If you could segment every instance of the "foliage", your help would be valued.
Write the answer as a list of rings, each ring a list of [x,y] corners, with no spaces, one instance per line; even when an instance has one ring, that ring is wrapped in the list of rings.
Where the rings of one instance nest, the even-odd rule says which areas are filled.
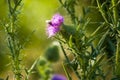
[[[116,0],[91,0],[89,4],[90,5],[80,5],[81,1],[85,2],[83,1],[85,0],[59,0],[61,7],[60,9],[63,9],[69,17],[71,21],[71,23],[69,23],[65,22],[66,18],[64,18],[59,14],[54,15],[50,21],[48,21],[47,31],[48,37],[49,38],[53,37],[54,38],[58,41],[61,49],[62,50],[66,60],[64,62],[63,60],[63,65],[62,65],[68,79],[69,80],[73,80],[73,76],[69,73],[71,72],[75,74],[77,78],[76,80],[119,80],[120,78],[120,61],[119,63],[120,57],[119,51],[120,43],[120,38],[119,40],[120,34],[120,10],[119,5],[120,7],[120,1]],[[7,3],[8,1],[9,14],[8,21],[4,22],[2,22],[7,38],[8,47],[10,52],[10,56],[13,74],[14,74],[14,79],[17,80],[29,80],[30,74],[32,74],[35,67],[36,65],[37,70],[40,75],[40,79],[42,80],[46,80],[59,78],[64,80],[66,79],[64,76],[58,75],[52,78],[52,76],[54,73],[54,69],[52,69],[52,63],[56,62],[60,59],[59,51],[57,46],[48,47],[44,55],[35,60],[35,61],[32,66],[28,69],[21,64],[22,60],[21,50],[24,49],[25,44],[27,43],[29,38],[30,38],[32,34],[30,34],[30,36],[27,36],[27,40],[25,39],[22,43],[18,38],[18,24],[18,20],[21,9],[22,0],[8,0]],[[95,20],[94,14],[92,13],[97,12],[96,16],[97,15],[101,17],[101,19]],[[6,80],[9,80],[9,76],[7,76]],[[88,30],[93,27],[93,30]],[[81,9],[80,13],[79,9]],[[35,31],[31,32],[32,33]]]
[[[59,1],[64,9],[65,7],[65,9],[70,16],[72,23],[72,25],[67,24],[63,24],[60,34],[57,38],[59,41],[64,54],[67,61],[64,65],[68,65],[76,75],[79,78],[76,80],[102,80],[115,79],[113,78],[119,79],[120,74],[119,71],[119,61],[120,57],[119,52],[119,21],[119,10],[118,5],[119,7],[119,1],[115,0],[107,0],[103,1],[97,0],[93,0],[89,6],[82,6],[82,13],[83,13],[81,17],[77,15],[76,14],[78,9],[75,8],[78,7],[81,0],[68,0],[62,1],[64,0],[59,0]],[[99,15],[104,19],[102,21],[94,22],[93,23],[92,19],[87,15],[91,13],[92,15],[92,12],[88,12],[93,10],[99,11]],[[87,27],[91,27],[91,28],[93,27],[89,25],[92,23],[96,26],[96,28],[93,32],[88,35],[87,33],[89,33],[89,30],[87,30]],[[72,60],[70,60],[68,54],[67,56],[68,50],[71,51],[71,55],[73,55],[74,56]],[[111,71],[108,70],[104,68],[109,66],[111,70]],[[64,45],[67,45],[67,51],[65,48],[64,50]],[[69,78],[69,80],[72,80],[72,78]],[[67,75],[71,75],[69,74],[67,73]],[[106,77],[110,76],[109,77],[109,78]]]

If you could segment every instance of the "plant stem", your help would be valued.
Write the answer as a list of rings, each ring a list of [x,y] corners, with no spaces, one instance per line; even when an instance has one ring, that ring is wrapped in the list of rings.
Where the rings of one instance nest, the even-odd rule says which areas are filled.
[[[12,66],[13,71],[15,79],[16,80],[22,80],[22,75],[21,66],[20,62],[21,64],[20,57],[20,52],[21,48],[19,43],[19,39],[18,41],[15,36],[16,34],[15,30],[16,32],[16,27],[17,27],[15,23],[15,22],[17,18],[17,13],[16,15],[17,8],[22,0],[18,0],[16,4],[15,2],[13,7],[12,4],[12,0],[8,0],[9,14],[9,19],[10,23],[9,21],[9,27],[5,27],[6,33],[7,31],[8,39],[7,37],[8,42],[8,46],[11,52]]]
[[[78,72],[78,71],[73,68],[67,55],[66,54],[66,53],[63,47],[61,42],[59,42],[60,44],[60,46],[66,59],[68,63],[78,78],[78,80],[82,79],[81,78],[81,77]]]
[[[102,16],[106,23],[108,23],[108,21],[105,15],[105,13],[102,8],[100,3],[99,0],[96,0],[99,10]]]
[[[117,0],[111,0],[112,2],[111,1],[113,8],[113,15],[115,27],[117,25],[118,17],[117,8],[116,3],[117,5]]]
[[[32,71],[36,65],[38,61],[38,60],[40,58],[36,59],[30,68],[27,72],[27,75],[25,80],[29,80],[29,77]]]
[[[66,69],[64,64],[62,63],[63,68],[66,75],[68,79],[68,80],[72,80],[72,79],[69,73]]]
[[[120,57],[119,48],[120,44],[119,39],[117,39],[116,50],[116,56],[115,60],[116,58],[115,63],[116,61],[115,65],[116,63],[115,70],[116,76],[120,76],[120,71],[119,73],[120,69]]]
[[[120,57],[119,48],[120,44],[118,36],[118,34],[116,34],[116,42],[117,40],[116,47],[116,53],[115,57],[116,55],[115,60],[115,72],[116,76],[120,76],[120,71],[119,73],[120,69]],[[113,24],[115,28],[117,28],[118,18],[118,14],[117,5],[117,1],[119,0],[111,0],[112,5],[113,9],[112,10],[113,14],[113,18],[114,22]]]

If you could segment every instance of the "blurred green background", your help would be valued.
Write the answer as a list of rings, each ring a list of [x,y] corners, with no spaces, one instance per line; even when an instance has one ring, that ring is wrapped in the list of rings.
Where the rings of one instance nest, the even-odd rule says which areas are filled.
[[[45,31],[46,29],[46,25],[45,21],[51,18],[51,17],[54,13],[58,12],[59,5],[60,5],[58,1],[56,0],[23,0],[22,3],[22,8],[20,13],[18,17],[18,22],[20,27],[17,28],[19,28],[18,35],[19,35],[18,38],[24,41],[23,38],[24,40],[27,36],[31,35],[31,36],[27,44],[23,50],[22,51],[23,55],[23,59],[22,64],[26,66],[28,69],[31,66],[35,59],[39,57],[44,52],[48,45],[53,41],[52,39],[48,39]],[[6,34],[2,25],[0,25],[0,78],[6,78],[8,74],[10,77],[12,72],[11,73],[9,54],[8,56],[9,50],[7,46],[7,42],[6,38],[7,38]],[[0,23],[7,21],[8,17],[8,9],[7,0],[0,0]],[[31,32],[36,31],[33,33]]]

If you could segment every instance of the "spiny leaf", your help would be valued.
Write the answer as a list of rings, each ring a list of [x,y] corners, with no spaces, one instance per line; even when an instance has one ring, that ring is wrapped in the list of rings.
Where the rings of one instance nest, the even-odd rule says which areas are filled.
[[[85,30],[90,21],[90,18],[88,18],[84,24],[83,26],[83,30]]]
[[[99,26],[98,27],[91,35],[92,36],[94,36],[105,24],[105,22],[103,23]]]
[[[105,55],[104,53],[94,64],[92,68],[91,67],[87,76],[87,77],[89,80],[91,76],[94,75],[94,72],[97,67],[100,66],[100,62],[104,59]]]
[[[100,49],[105,40],[105,39],[109,32],[109,28],[99,41],[97,46],[98,48],[99,49]]]

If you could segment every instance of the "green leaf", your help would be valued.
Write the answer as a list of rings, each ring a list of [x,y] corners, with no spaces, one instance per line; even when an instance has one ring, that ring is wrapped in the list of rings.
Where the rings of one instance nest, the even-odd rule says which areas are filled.
[[[88,18],[84,24],[83,26],[83,30],[85,30],[90,21],[90,18]]]
[[[103,58],[104,60],[105,54],[101,55],[100,57],[94,64],[90,69],[88,73],[87,78],[89,79],[93,76],[95,71],[96,71],[96,68],[100,66],[100,62],[102,62]]]
[[[103,29],[103,27],[105,24],[105,22],[103,23],[99,26],[98,27],[90,36],[94,36],[102,27]]]
[[[99,41],[97,46],[99,50],[100,49],[105,40],[105,39],[109,32],[109,28],[104,35],[103,33],[103,35],[102,37]]]
[[[74,46],[73,45],[72,42],[72,35],[70,35],[69,42],[68,42],[70,47]]]
[[[65,25],[63,24],[61,31],[62,36],[67,42],[69,40],[70,36],[75,34],[76,31],[74,27],[69,25]]]

